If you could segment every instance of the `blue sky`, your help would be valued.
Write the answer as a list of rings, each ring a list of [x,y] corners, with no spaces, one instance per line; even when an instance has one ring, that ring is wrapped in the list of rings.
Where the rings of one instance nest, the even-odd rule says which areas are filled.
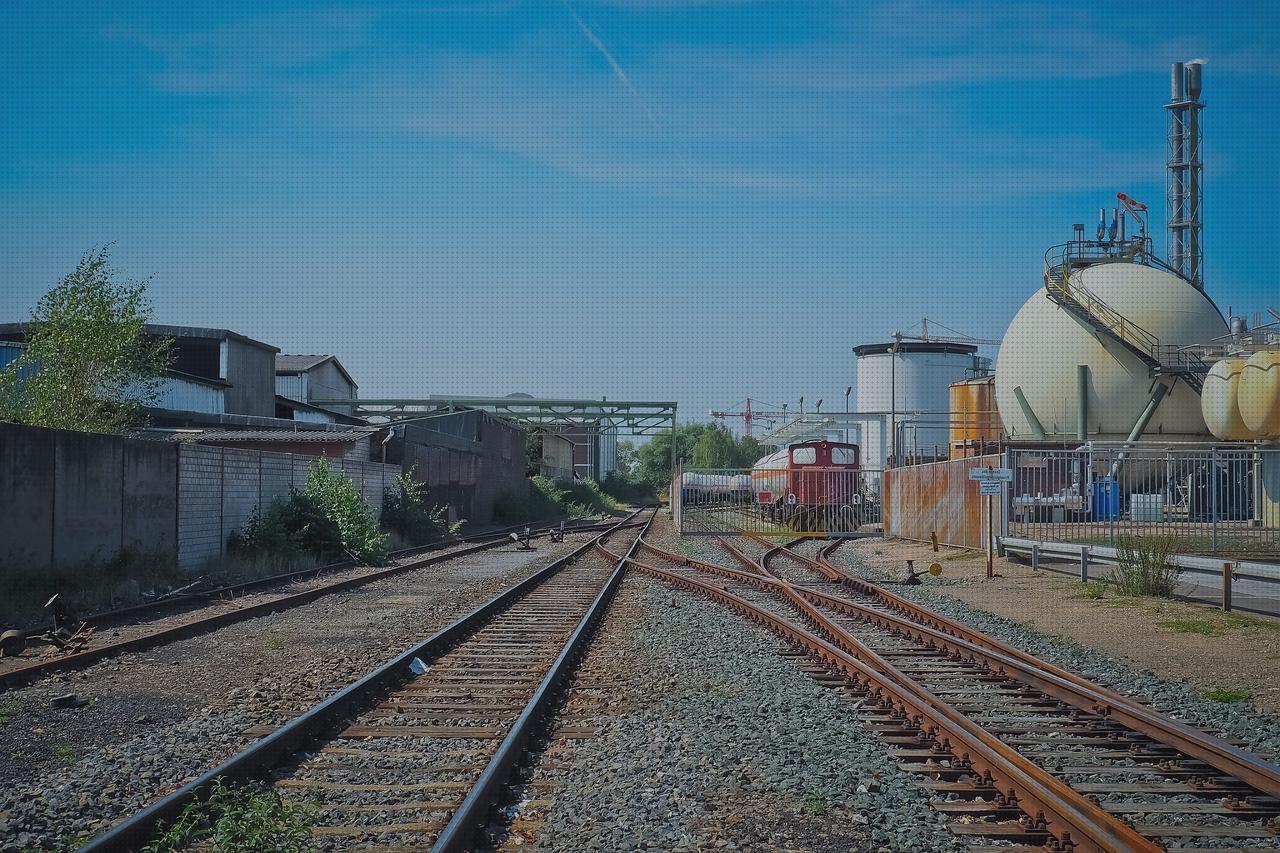
[[[1163,244],[1164,130],[1169,61],[1205,58],[1206,284],[1219,305],[1252,312],[1280,302],[1274,259],[1280,204],[1276,103],[1280,101],[1280,5],[1032,4],[649,2],[442,2],[376,5],[16,3],[0,36],[3,113],[12,121],[0,140],[0,319],[20,319],[87,247],[113,241],[116,266],[135,277],[151,276],[158,321],[228,327],[295,352],[336,352],[370,396],[451,393],[678,399],[686,419],[743,400],[838,399],[852,374],[851,348],[929,318],[978,336],[996,337],[1039,282],[1042,251],[1123,191],[1153,206],[1153,230]]]

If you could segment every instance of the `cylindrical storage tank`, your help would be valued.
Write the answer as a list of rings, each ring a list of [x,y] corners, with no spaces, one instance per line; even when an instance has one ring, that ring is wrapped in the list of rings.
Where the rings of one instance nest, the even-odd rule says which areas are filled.
[[[1042,286],[1023,304],[1004,336],[996,364],[996,396],[1000,417],[1007,436],[1014,441],[1078,442],[1080,403],[1084,401],[1086,439],[1124,441],[1151,400],[1156,373],[1144,359],[1120,341],[1050,299]],[[1178,276],[1161,269],[1127,261],[1097,263],[1071,274],[1071,284],[1082,287],[1127,322],[1155,337],[1163,350],[1203,342],[1228,334],[1227,322],[1209,297]],[[1203,440],[1209,437],[1197,392],[1184,381],[1160,380],[1173,388],[1160,402],[1141,437],[1146,439]],[[1140,337],[1136,330],[1125,330],[1135,341]]]
[[[856,408],[859,413],[896,413],[901,444],[895,452],[898,457],[932,457],[935,451],[945,456],[949,445],[950,417],[950,385],[983,371],[990,362],[978,356],[976,345],[922,341],[910,342],[869,344],[856,347]],[[870,423],[864,431],[862,460],[867,467],[881,468],[893,445],[886,420],[885,429]]]
[[[1001,429],[995,401],[994,386],[994,376],[984,376],[951,383],[950,388],[950,404],[951,419],[950,440],[953,448],[975,446],[998,442],[1001,437]]]
[[[1240,377],[1237,394],[1240,415],[1246,429],[1257,438],[1268,440],[1280,439],[1280,351],[1271,350],[1254,353],[1245,364]]]
[[[1238,399],[1238,387],[1246,360],[1236,357],[1229,357],[1215,362],[1205,378],[1201,399],[1202,414],[1208,429],[1215,437],[1225,440],[1247,440],[1254,437],[1242,420]]]

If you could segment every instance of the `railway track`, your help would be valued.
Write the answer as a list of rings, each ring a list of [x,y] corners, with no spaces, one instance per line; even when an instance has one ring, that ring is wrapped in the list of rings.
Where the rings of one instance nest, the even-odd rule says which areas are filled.
[[[694,560],[640,542],[646,559],[630,561],[635,569],[728,605],[802,649],[819,681],[861,698],[863,719],[890,745],[901,768],[922,774],[939,810],[951,817],[951,830],[978,851],[1140,851],[1280,848],[1280,768],[1227,742],[1043,662],[871,584],[846,577],[827,560],[836,543],[814,558],[769,543],[758,559],[722,539],[741,570]]]
[[[83,649],[64,653],[48,653],[23,666],[0,670],[0,689],[16,686],[56,672],[80,669],[122,653],[139,651],[200,634],[233,623],[302,605],[324,596],[510,544],[509,529],[503,529],[460,539],[448,544],[462,546],[443,553],[435,553],[352,577],[346,577],[296,592],[273,595],[236,607],[203,614],[193,608],[190,615],[170,612],[185,607],[197,607],[319,576],[323,573],[353,567],[352,562],[307,569],[219,588],[170,600],[131,607],[87,617],[84,622],[95,630],[121,624],[128,620],[171,619],[170,623],[122,639],[108,639],[104,634],[92,634]],[[611,525],[587,524],[565,527],[566,534],[607,530]],[[430,546],[397,552],[391,556],[409,556],[438,549]],[[553,526],[535,528],[532,537],[547,535]]]
[[[612,538],[628,558],[635,550],[640,533],[629,529],[639,511],[353,684],[232,758],[90,842],[84,851],[116,851],[145,845],[161,822],[169,822],[220,778],[223,782],[266,781],[289,801],[319,800],[314,839],[324,849],[459,850],[471,848],[503,794],[530,738],[543,723],[556,695],[609,604],[626,568],[624,558],[607,559],[594,548]]]

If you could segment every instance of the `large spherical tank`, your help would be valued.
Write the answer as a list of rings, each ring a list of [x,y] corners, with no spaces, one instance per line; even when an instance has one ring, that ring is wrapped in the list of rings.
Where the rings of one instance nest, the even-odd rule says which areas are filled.
[[[1235,357],[1220,360],[1213,364],[1205,378],[1201,399],[1201,409],[1207,428],[1214,436],[1224,440],[1246,440],[1254,437],[1241,418],[1238,397],[1239,383],[1246,359]]]
[[[1020,389],[1028,407],[1039,421],[1049,441],[1076,441],[1078,429],[1078,365],[1087,365],[1087,435],[1088,439],[1125,440],[1150,398],[1153,373],[1139,356],[1052,301],[1042,287],[1028,299],[1011,323],[1003,339],[996,365],[996,394],[1000,417],[1011,440],[1033,440],[1033,430],[1015,391]],[[1073,274],[1072,279],[1120,315],[1155,336],[1163,348],[1207,342],[1228,333],[1226,321],[1209,298],[1181,278],[1163,270],[1127,261],[1095,264]],[[1142,436],[1147,439],[1162,438],[1204,439],[1208,437],[1197,393],[1180,380],[1160,404]]]
[[[1254,435],[1266,439],[1280,438],[1280,350],[1254,352],[1243,368],[1237,390],[1239,411],[1245,427]]]
[[[977,355],[975,345],[924,341],[898,343],[895,355],[893,343],[871,344],[856,347],[856,411],[863,413],[888,413],[896,410],[901,445],[897,455],[931,456],[935,451],[945,457],[949,446],[950,384],[970,377],[987,366],[990,361]],[[891,446],[889,436],[874,423],[868,423],[863,429],[863,465],[880,468]]]

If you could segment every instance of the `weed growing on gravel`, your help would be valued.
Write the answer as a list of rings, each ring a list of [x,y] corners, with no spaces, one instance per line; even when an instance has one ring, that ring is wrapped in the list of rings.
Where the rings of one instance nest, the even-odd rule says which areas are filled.
[[[827,792],[820,790],[814,790],[807,795],[804,801],[804,810],[814,817],[820,817],[826,815],[831,811],[832,807],[831,797]]]
[[[1082,586],[1082,591],[1084,596],[1092,600],[1098,600],[1104,598],[1106,587],[1102,581],[1087,581]]]
[[[297,853],[316,849],[310,838],[315,816],[314,805],[284,803],[275,791],[256,785],[233,787],[219,781],[214,783],[207,799],[191,802],[170,826],[154,841],[143,849],[143,853],[169,853],[187,848],[196,842],[203,842],[219,853]]]
[[[1211,701],[1230,704],[1240,703],[1251,699],[1251,693],[1243,690],[1224,688],[1215,688],[1203,692],[1203,697]]]
[[[18,714],[19,710],[16,703],[8,702],[0,704],[0,725],[5,725]]]
[[[284,636],[276,632],[272,632],[268,636],[265,642],[266,649],[273,651],[281,651],[285,646]]]
[[[1166,535],[1141,536],[1125,535],[1118,538],[1116,546],[1117,564],[1109,578],[1123,594],[1156,596],[1166,598],[1171,597],[1176,587],[1182,570],[1168,563],[1168,558],[1174,551],[1177,542],[1174,537]]]
[[[69,764],[74,764],[78,757],[74,745],[63,743],[54,746],[52,750],[54,756]]]

